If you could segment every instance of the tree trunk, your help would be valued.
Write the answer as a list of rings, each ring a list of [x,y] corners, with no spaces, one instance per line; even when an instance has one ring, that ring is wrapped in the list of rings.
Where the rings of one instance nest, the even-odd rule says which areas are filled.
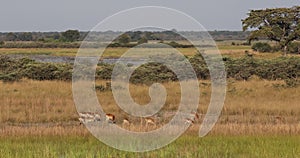
[[[283,56],[287,56],[287,45],[285,45],[283,49]]]

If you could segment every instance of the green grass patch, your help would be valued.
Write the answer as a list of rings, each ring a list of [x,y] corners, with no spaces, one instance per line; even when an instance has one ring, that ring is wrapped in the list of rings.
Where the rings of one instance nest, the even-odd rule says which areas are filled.
[[[136,153],[121,151],[112,148],[102,143],[93,137],[73,137],[75,136],[67,137],[51,137],[10,137],[0,138],[0,157],[10,158],[15,157],[31,158],[38,157],[48,158],[53,157],[66,157],[70,158],[74,157],[125,157],[123,158],[130,157],[260,157],[258,158],[267,157],[300,157],[300,136],[295,136],[291,137],[287,136],[269,136],[265,137],[243,136],[234,137],[232,136],[210,136],[202,138],[199,138],[195,136],[183,136],[171,144],[161,149],[149,152],[141,153]]]

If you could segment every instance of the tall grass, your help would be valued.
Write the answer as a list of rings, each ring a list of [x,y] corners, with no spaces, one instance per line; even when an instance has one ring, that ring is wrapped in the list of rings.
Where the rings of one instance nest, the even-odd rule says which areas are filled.
[[[299,103],[300,87],[296,88],[288,88],[277,86],[285,83],[282,81],[266,81],[253,78],[248,82],[241,81],[229,80],[224,108],[217,124],[212,132],[214,134],[237,135],[274,134],[297,135],[300,130],[300,112]],[[21,82],[9,83],[0,83],[1,88],[0,95],[0,123],[2,134],[9,135],[12,133],[16,133],[28,130],[28,135],[36,128],[40,128],[49,134],[57,132],[58,130],[77,133],[79,132],[72,129],[79,126],[78,115],[73,100],[70,82],[56,81],[44,81],[22,80]],[[111,91],[103,91],[105,92],[96,91],[101,105],[105,112],[115,114],[117,118],[117,124],[121,125],[124,117],[128,118],[132,123],[132,130],[140,129],[140,118],[136,117],[132,117],[119,108],[115,102]],[[172,117],[163,115],[167,112],[175,112],[179,106],[181,92],[178,82],[164,83],[168,95],[165,106],[162,109],[159,114],[161,118],[157,122],[159,127],[168,122]],[[206,112],[210,98],[210,83],[207,81],[199,81],[201,92],[200,101],[198,111],[201,117],[195,126],[199,126]],[[145,85],[131,85],[130,86],[131,95],[136,102],[142,105],[147,104],[150,100],[148,93],[149,87]],[[97,81],[95,85],[105,85],[107,81]],[[193,131],[193,126],[190,130]]]
[[[228,84],[225,105],[219,120],[209,135],[203,138],[198,137],[198,131],[209,102],[211,89],[209,81],[199,81],[201,93],[198,111],[201,117],[183,136],[165,147],[154,151],[142,153],[134,153],[116,150],[102,143],[92,136],[84,126],[77,121],[78,115],[72,98],[71,83],[60,81],[42,81],[24,80],[12,83],[0,83],[0,157],[10,158],[19,157],[27,158],[42,157],[46,158],[59,157],[144,157],[257,157],[300,157],[300,113],[299,102],[300,88],[286,88],[283,81],[266,81],[253,78],[246,82],[229,79]],[[128,116],[116,104],[110,91],[96,92],[104,111],[117,115],[117,125],[121,125],[123,117],[128,117],[133,123],[131,131],[145,130],[139,124],[140,119]],[[163,83],[168,93],[166,104],[161,111],[175,111],[178,107],[180,92],[180,88],[177,82]],[[134,85],[130,84],[130,91],[133,98],[137,103],[144,105],[150,101],[148,94],[149,87],[145,85]],[[157,126],[159,127],[168,122],[168,119],[162,119]],[[96,81],[96,85],[106,85],[106,81]]]

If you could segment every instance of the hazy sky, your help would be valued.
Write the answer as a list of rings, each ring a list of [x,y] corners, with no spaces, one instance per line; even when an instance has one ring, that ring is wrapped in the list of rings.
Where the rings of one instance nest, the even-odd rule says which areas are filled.
[[[198,20],[207,30],[241,30],[241,19],[245,18],[247,13],[252,9],[270,8],[279,7],[289,7],[297,5],[300,5],[300,0],[215,0],[189,0],[185,1],[181,0],[108,0],[55,0],[0,0],[0,32],[7,32],[11,31],[15,32],[22,31],[63,31],[68,29],[89,30],[106,17],[125,9],[141,6],[162,6],[175,9],[184,12]]]

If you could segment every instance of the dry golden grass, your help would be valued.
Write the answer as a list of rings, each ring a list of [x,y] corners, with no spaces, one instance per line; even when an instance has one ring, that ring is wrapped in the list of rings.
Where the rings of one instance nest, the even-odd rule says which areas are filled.
[[[73,120],[77,118],[76,111],[72,98],[71,83],[56,81],[42,81],[22,80],[21,82],[9,83],[1,83],[0,100],[1,100],[0,113],[1,116],[0,119],[1,122],[10,122],[15,123],[24,122],[28,123],[41,122],[53,122],[66,121]]]
[[[73,101],[71,87],[71,82],[53,81],[42,81],[22,80],[21,82],[11,83],[0,83],[1,88],[0,95],[0,135],[17,135],[22,133],[30,135],[69,135],[86,135],[87,133],[83,126],[79,126],[78,115]],[[285,134],[291,134],[295,135],[300,134],[300,109],[299,105],[300,87],[296,88],[283,88],[276,85],[285,83],[282,81],[264,81],[254,77],[249,81],[245,81],[228,80],[227,94],[223,111],[217,124],[214,128],[211,134],[237,135],[242,135]],[[133,124],[131,130],[137,131],[145,128],[140,126],[140,118],[130,117],[117,106],[110,91],[97,92],[99,101],[105,112],[117,115],[117,124],[121,126],[124,117],[128,117]],[[181,93],[177,82],[163,83],[168,93],[166,104],[161,111],[176,111],[179,102]],[[202,120],[206,111],[210,98],[210,85],[209,81],[200,81],[201,96],[198,110]],[[130,85],[131,95],[136,102],[142,105],[147,104],[150,100],[148,93],[148,86],[144,85]],[[195,133],[201,121],[198,121],[195,125],[191,127],[189,133]],[[158,128],[170,120],[163,118],[158,123]],[[97,81],[95,85],[105,85],[106,81]]]

